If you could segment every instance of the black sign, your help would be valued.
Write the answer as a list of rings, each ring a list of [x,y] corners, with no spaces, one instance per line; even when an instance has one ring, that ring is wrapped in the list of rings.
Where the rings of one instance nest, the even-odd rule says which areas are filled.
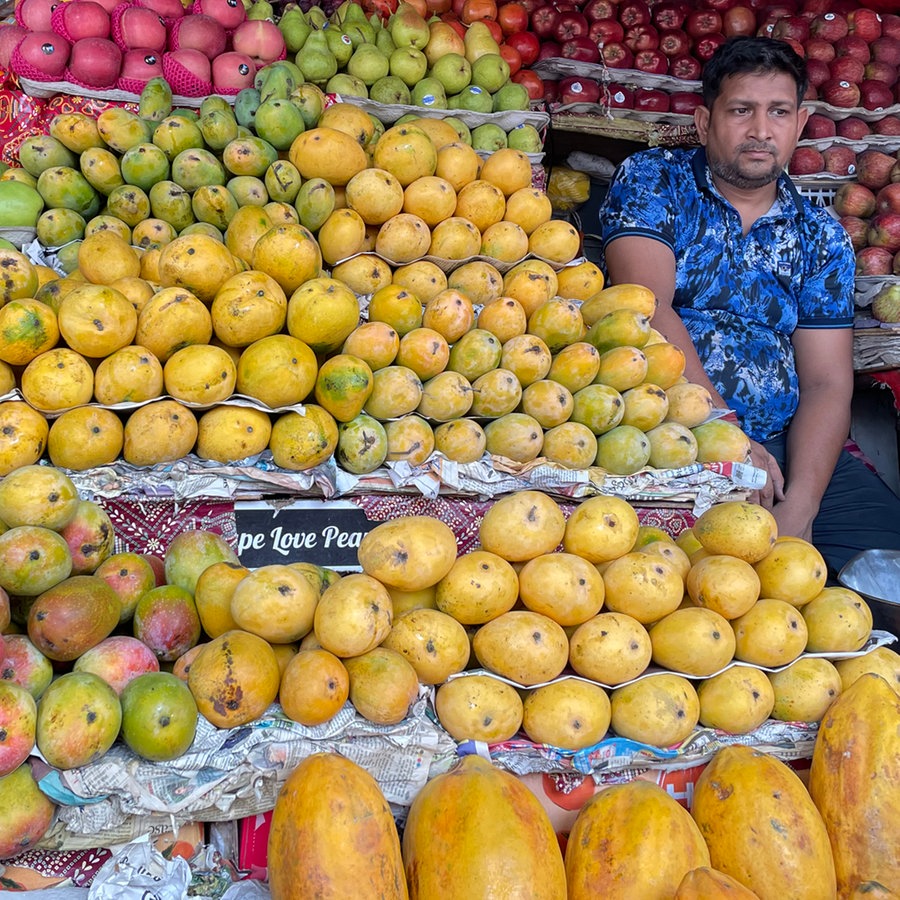
[[[298,500],[284,507],[264,502],[236,501],[234,506],[238,540],[237,551],[242,565],[252,568],[273,564],[287,564],[295,562],[308,562],[341,571],[360,569],[357,553],[362,537],[379,523],[368,519],[363,511],[349,500]]]

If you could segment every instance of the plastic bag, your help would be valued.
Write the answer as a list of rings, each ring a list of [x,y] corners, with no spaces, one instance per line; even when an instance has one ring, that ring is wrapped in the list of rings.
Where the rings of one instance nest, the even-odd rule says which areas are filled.
[[[127,845],[104,864],[93,880],[87,900],[183,900],[191,880],[191,873],[188,863],[181,857],[167,859],[147,842],[135,842]]]
[[[571,212],[588,200],[590,193],[590,179],[588,175],[567,167],[555,167],[551,170],[547,191],[554,212]]]

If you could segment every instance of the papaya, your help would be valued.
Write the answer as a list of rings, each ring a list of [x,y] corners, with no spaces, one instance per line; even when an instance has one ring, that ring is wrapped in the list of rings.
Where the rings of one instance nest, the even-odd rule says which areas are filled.
[[[565,867],[551,821],[535,795],[514,776],[494,767],[490,762],[476,755],[464,756],[452,769],[429,780],[411,803],[402,841],[403,856],[411,900],[470,900],[474,898],[501,897],[505,900],[566,900]]]
[[[761,900],[833,900],[836,896],[835,866],[825,824],[803,783],[790,767],[775,757],[746,746],[732,745],[718,751],[697,780],[691,812],[709,848],[711,865],[756,893]]]
[[[855,896],[861,883],[874,880],[895,893],[900,892],[900,845],[895,828],[900,819],[900,699],[885,679],[875,673],[866,673],[853,683],[829,707],[821,723],[815,742],[810,772],[809,792],[825,823],[834,856],[839,898]]]
[[[649,781],[637,780],[608,788],[595,794],[578,813],[567,841],[565,861],[569,900],[585,900],[601,897],[608,899],[640,897],[644,900],[670,900],[687,872],[698,867],[709,865],[709,852],[698,827],[688,812],[662,788]]]
[[[315,753],[302,761],[287,778],[275,803],[268,842],[268,875],[272,900],[296,900],[313,897],[336,900],[352,897],[358,900],[405,900],[408,896],[398,833],[388,804],[375,779],[359,765],[335,753]]]
[[[689,871],[682,880],[674,896],[674,900],[758,900],[758,896],[731,877],[710,867],[703,866]]]

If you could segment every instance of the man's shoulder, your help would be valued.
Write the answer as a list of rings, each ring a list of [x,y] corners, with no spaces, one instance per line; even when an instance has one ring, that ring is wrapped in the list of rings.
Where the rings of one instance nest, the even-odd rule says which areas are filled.
[[[806,221],[819,236],[828,243],[835,246],[843,245],[848,242],[848,236],[846,231],[837,219],[825,208],[814,203],[806,197],[798,193],[800,200],[800,210]]]
[[[631,175],[667,171],[690,168],[693,155],[695,151],[677,148],[650,148],[633,153],[627,157],[620,166]]]

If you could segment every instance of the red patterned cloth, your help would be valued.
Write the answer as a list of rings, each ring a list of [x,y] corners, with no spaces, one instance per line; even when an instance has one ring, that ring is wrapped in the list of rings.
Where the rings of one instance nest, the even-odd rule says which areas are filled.
[[[64,851],[42,850],[30,850],[4,862],[8,875],[12,869],[11,881],[15,881],[16,870],[27,870],[45,879],[70,880],[72,884],[78,887],[88,887],[101,867],[112,854],[108,848],[95,848],[87,850]],[[11,886],[8,890],[18,890]]]

